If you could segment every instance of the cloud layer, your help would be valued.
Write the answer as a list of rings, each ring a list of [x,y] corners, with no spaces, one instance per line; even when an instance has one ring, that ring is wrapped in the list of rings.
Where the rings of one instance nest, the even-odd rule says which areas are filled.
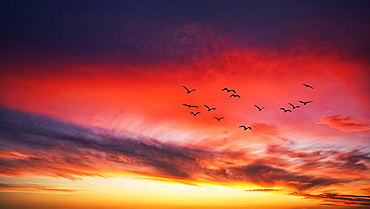
[[[197,182],[217,182],[230,185],[245,184],[257,185],[264,188],[283,187],[293,191],[301,192],[327,188],[340,185],[350,185],[358,181],[368,181],[370,158],[369,154],[360,150],[344,151],[336,151],[331,149],[311,150],[296,150],[294,146],[268,145],[263,153],[259,154],[208,150],[183,146],[161,142],[155,139],[129,136],[115,137],[106,130],[72,124],[42,115],[3,108],[0,112],[1,159],[0,164],[1,175],[10,176],[42,176],[67,178],[73,180],[78,180],[86,176],[107,178],[114,173],[123,173],[128,172],[155,177],[163,177],[190,184]],[[275,189],[262,191],[275,191]],[[4,184],[8,189],[12,188]]]

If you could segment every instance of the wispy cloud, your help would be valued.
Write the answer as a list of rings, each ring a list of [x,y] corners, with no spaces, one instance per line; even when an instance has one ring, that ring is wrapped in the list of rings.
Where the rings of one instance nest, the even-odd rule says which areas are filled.
[[[322,116],[318,122],[317,123],[319,124],[323,124],[327,125],[332,128],[338,129],[344,131],[357,131],[370,130],[370,126],[369,125],[364,123],[364,119],[355,119],[348,116],[334,115],[332,116]]]
[[[250,189],[246,190],[243,190],[243,192],[268,192],[281,191],[278,189]]]
[[[83,190],[76,189],[72,188],[67,188],[59,186],[51,185],[34,184],[16,183],[10,183],[0,182],[0,192],[23,192],[42,193],[46,192],[51,193],[49,192],[56,193],[76,193],[83,192]]]

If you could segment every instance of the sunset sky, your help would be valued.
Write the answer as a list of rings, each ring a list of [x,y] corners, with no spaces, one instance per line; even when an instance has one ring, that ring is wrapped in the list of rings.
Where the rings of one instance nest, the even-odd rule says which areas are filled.
[[[67,208],[136,209],[159,208],[196,209],[200,208],[233,209],[277,208],[288,209],[324,209],[328,208],[357,209],[370,207],[370,2],[363,0],[244,0],[138,0],[76,1],[6,0],[0,2],[0,208]],[[183,86],[195,91],[188,93]],[[215,109],[208,111],[205,105]],[[239,126],[251,127],[246,130]]]

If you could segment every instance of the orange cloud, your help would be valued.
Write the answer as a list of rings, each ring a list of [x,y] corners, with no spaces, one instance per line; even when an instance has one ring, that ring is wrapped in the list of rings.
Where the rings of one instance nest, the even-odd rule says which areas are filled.
[[[66,188],[58,186],[49,185],[35,184],[30,184],[12,183],[0,182],[0,192],[22,192],[41,193],[79,193],[84,191],[82,190],[71,188]]]

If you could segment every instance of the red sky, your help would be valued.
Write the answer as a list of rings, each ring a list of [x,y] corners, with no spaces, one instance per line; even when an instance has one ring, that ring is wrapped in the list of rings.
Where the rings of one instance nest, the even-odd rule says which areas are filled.
[[[154,8],[148,1],[141,5],[125,2],[102,5],[96,2],[85,8],[83,3],[48,3],[40,0],[40,5],[51,10],[37,15],[35,5],[19,1],[19,5],[7,2],[3,6],[14,11],[16,16],[3,15],[8,30],[3,36],[3,47],[8,53],[0,58],[4,61],[0,81],[0,138],[0,198],[8,200],[4,204],[10,208],[23,207],[22,203],[35,207],[62,207],[73,208],[92,207],[81,202],[78,198],[95,201],[97,207],[113,208],[126,206],[134,208],[157,207],[191,207],[250,208],[257,207],[298,208],[302,207],[325,208],[335,206],[361,207],[370,205],[369,168],[370,164],[369,147],[370,126],[369,111],[369,73],[368,50],[365,46],[369,33],[361,1],[294,3],[286,0],[280,4],[274,1],[253,2],[190,2],[158,3]],[[221,91],[225,87],[235,90],[241,98],[230,98],[231,92]],[[29,32],[24,36],[8,28],[18,22],[19,31]],[[74,197],[64,204],[59,199],[68,196]],[[133,196],[131,200],[120,200],[121,195]],[[48,194],[55,203],[43,201]],[[57,24],[49,32],[45,29],[52,23]],[[242,130],[241,125],[250,126],[253,130]],[[196,90],[188,94],[183,86]],[[172,194],[176,201],[169,201],[167,194]],[[251,13],[245,15],[240,8],[248,9]],[[188,108],[182,104],[195,105],[199,108]],[[204,105],[217,108],[208,112]],[[266,107],[260,112],[254,105]],[[137,189],[119,189],[119,185]],[[290,104],[301,106],[293,110]],[[291,109],[286,114],[280,108]],[[196,117],[189,112],[201,112]],[[213,117],[224,117],[219,122]],[[28,23],[37,23],[33,29]],[[21,198],[22,204],[13,199]],[[301,101],[313,101],[305,105]],[[303,86],[308,83],[313,89]],[[306,6],[313,11],[303,10]]]

